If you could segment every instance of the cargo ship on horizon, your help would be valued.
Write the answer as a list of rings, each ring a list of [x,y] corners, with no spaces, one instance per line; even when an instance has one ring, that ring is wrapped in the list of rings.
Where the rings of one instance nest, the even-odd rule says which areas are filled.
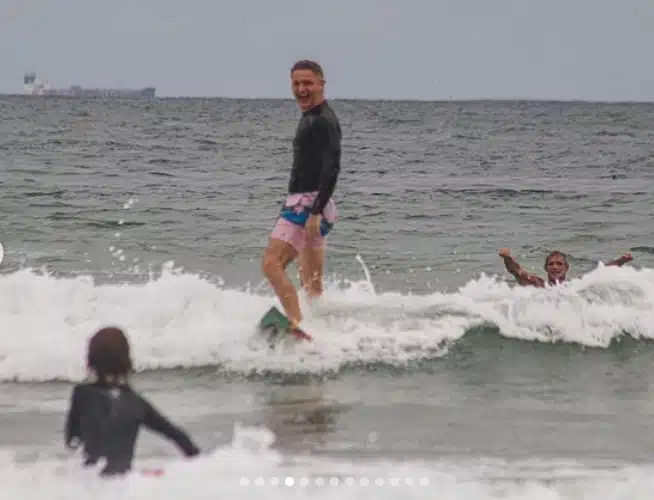
[[[73,85],[65,89],[57,89],[51,88],[47,80],[36,82],[36,74],[32,72],[24,74],[24,90],[27,95],[38,96],[51,96],[68,97],[91,98],[109,98],[132,99],[149,99],[155,97],[156,87],[146,87],[137,89],[84,88],[79,85]]]

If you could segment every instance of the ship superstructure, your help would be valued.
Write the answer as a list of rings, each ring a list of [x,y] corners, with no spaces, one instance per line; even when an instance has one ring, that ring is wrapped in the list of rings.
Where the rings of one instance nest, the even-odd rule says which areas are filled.
[[[132,99],[155,98],[156,87],[146,87],[138,89],[84,88],[77,84],[65,89],[52,89],[46,78],[37,82],[35,73],[31,72],[24,75],[24,87],[25,93],[29,95],[42,96],[78,97],[85,98],[119,98]]]

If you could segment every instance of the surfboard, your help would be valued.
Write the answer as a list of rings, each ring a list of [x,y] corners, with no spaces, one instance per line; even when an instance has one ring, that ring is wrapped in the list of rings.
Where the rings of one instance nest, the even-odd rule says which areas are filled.
[[[258,325],[259,331],[268,337],[268,341],[275,341],[286,336],[290,336],[298,340],[311,341],[312,339],[311,335],[304,331],[298,328],[292,329],[289,321],[285,315],[273,305],[264,315],[261,319]]]

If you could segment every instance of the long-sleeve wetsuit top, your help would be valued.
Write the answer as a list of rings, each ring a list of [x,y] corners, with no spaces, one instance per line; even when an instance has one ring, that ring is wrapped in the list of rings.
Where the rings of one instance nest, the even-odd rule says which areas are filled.
[[[289,194],[319,191],[311,208],[311,214],[321,214],[334,191],[340,170],[341,144],[341,130],[339,121],[331,107],[325,100],[322,104],[304,112],[299,122],[293,144],[294,153],[292,170],[289,185]]]
[[[84,444],[85,465],[95,464],[101,458],[106,459],[106,465],[101,474],[122,474],[130,470],[139,428],[143,425],[175,442],[187,457],[199,454],[199,450],[184,431],[171,423],[154,408],[151,404],[138,394],[128,385],[111,386],[100,382],[78,384],[74,387],[66,423],[65,438],[67,446],[74,447],[78,444]]]

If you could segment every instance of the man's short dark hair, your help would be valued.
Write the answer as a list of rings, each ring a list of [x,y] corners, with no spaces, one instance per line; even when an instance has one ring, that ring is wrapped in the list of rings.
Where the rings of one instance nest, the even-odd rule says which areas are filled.
[[[322,68],[319,63],[308,59],[304,59],[296,62],[292,67],[290,72],[292,73],[297,70],[310,70],[319,77],[323,77],[324,75]]]

